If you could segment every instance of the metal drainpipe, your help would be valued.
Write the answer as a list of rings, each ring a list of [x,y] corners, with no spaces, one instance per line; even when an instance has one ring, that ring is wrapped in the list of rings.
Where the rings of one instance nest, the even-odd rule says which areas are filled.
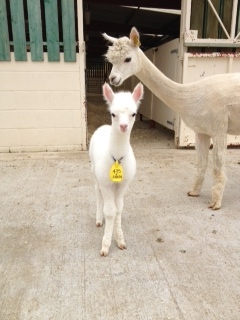
[[[223,17],[224,7],[225,2],[224,0],[220,0],[219,11],[219,16],[222,21],[223,21]],[[222,35],[223,35],[222,31],[223,31],[219,23],[218,28],[218,39],[222,39]]]
[[[236,22],[237,18],[237,12],[238,4],[238,0],[233,0],[232,16],[231,30],[230,37],[232,39],[234,39],[235,35]]]
[[[206,38],[207,36],[207,27],[208,11],[208,1],[206,0],[204,2],[204,7],[203,22],[202,34],[202,38]]]
[[[237,14],[236,25],[235,31],[235,35],[237,35],[240,30],[238,29],[240,29],[239,26],[240,28],[239,23],[239,14],[240,6],[240,2],[238,2]]]
[[[205,0],[204,3],[203,19],[202,32],[202,38],[207,38],[207,28],[208,12],[208,2],[209,1]],[[202,47],[200,51],[204,53],[206,51],[205,47]]]
[[[233,0],[232,13],[232,18],[231,27],[230,38],[232,41],[235,37],[236,27],[237,23],[238,7],[238,0]],[[233,57],[229,57],[228,70],[229,73],[232,72],[233,61]]]

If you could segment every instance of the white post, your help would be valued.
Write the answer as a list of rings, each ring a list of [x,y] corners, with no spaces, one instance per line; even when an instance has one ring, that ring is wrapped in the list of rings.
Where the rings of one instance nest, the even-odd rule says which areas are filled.
[[[82,0],[78,0],[80,1],[77,1],[77,5],[78,27],[78,34],[79,58],[79,87],[80,101],[80,105],[79,107],[81,111],[82,129],[82,144],[83,142],[82,148],[83,150],[87,150],[87,119],[86,108],[86,104],[85,77],[85,71],[86,59],[85,44],[83,34],[83,17],[82,4]]]
[[[182,0],[181,5],[181,11],[180,30],[180,34],[178,52],[179,63],[178,64],[178,69],[177,82],[182,83],[183,83],[184,70],[183,66],[184,62],[184,56],[187,51],[187,47],[184,46],[184,41],[185,33],[190,30],[191,10],[191,6],[192,0]],[[181,130],[181,119],[178,113],[176,116],[174,123],[175,139],[175,145],[178,145],[178,142],[180,138]]]
[[[182,83],[183,75],[183,65],[184,53],[187,52],[187,47],[184,46],[184,39],[185,33],[189,31],[190,29],[191,10],[191,6],[192,0],[182,0],[181,7],[181,12],[180,31],[180,36],[179,43],[178,54],[180,62],[180,66],[178,76],[178,82]]]
[[[234,40],[235,36],[236,23],[237,19],[237,14],[238,0],[234,0],[233,3],[232,14],[231,29],[230,34],[231,40]],[[233,61],[233,57],[229,57],[228,66],[228,73],[231,73],[232,71]]]

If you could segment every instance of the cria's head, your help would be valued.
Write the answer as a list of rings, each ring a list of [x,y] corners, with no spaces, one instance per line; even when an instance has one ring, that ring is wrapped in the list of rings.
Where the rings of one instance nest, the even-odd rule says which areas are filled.
[[[139,54],[140,38],[137,29],[133,27],[130,33],[129,38],[125,37],[122,37],[118,39],[110,36],[105,33],[103,35],[104,38],[112,43],[112,46],[109,46],[108,50],[105,56],[106,56],[107,60],[112,64],[112,69],[109,78],[111,84],[117,86],[121,85],[123,81],[132,75],[138,73],[141,67],[140,62]]]
[[[133,92],[122,92],[114,93],[109,85],[106,82],[103,86],[103,95],[109,107],[109,109],[112,119],[112,126],[121,133],[131,132],[133,126],[140,102],[143,97],[143,86],[140,82],[134,89]]]

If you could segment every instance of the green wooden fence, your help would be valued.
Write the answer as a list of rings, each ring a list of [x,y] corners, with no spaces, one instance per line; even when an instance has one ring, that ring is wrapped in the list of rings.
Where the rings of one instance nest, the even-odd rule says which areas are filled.
[[[27,51],[31,51],[31,61],[43,61],[44,57],[43,52],[47,50],[48,61],[60,61],[60,50],[64,52],[64,62],[72,62],[76,61],[77,40],[76,39],[76,15],[75,11],[76,5],[76,0],[0,0],[0,61],[10,61],[11,58],[10,51],[14,51],[14,56],[16,61],[27,61]],[[61,33],[63,41],[59,42],[60,26],[61,24]],[[46,35],[46,39],[43,39],[43,34]],[[12,39],[10,39],[10,30],[12,35]],[[27,34],[30,39],[27,41]],[[9,8],[7,5],[9,2]]]

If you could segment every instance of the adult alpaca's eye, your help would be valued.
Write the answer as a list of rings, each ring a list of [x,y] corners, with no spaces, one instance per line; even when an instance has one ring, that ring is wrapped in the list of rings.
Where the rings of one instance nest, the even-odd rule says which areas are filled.
[[[129,57],[125,59],[124,62],[127,63],[131,61],[131,58]]]
[[[133,112],[132,117],[135,117],[136,115],[136,113],[134,113]]]
[[[115,114],[113,113],[110,114],[112,115],[110,116],[115,117]]]

